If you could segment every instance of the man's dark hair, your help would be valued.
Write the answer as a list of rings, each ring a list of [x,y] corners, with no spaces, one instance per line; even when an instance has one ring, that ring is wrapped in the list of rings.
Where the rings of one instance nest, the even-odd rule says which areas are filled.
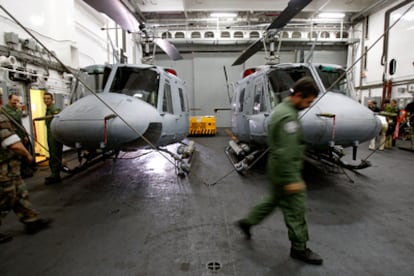
[[[49,92],[46,92],[45,91],[44,96],[48,95],[49,97],[50,95],[53,101],[54,97],[53,94]]]
[[[315,83],[311,77],[302,77],[301,79],[297,80],[293,86],[293,90],[292,94],[301,93],[303,98],[306,98],[310,96],[317,96],[319,92],[319,90]]]
[[[9,95],[8,98],[10,100],[11,100],[13,96],[17,96],[19,95],[13,93]]]

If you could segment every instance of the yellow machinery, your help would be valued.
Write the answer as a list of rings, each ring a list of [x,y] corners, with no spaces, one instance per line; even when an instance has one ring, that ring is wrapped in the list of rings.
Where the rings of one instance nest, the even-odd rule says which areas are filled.
[[[191,116],[190,120],[190,124],[189,135],[215,135],[216,133],[216,120],[215,116]]]

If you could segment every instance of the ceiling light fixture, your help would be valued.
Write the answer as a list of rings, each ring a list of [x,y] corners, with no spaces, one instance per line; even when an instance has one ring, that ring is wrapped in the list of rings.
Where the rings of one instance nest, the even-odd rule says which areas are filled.
[[[328,13],[329,12],[325,12],[318,14],[318,17],[321,18],[338,19],[343,18],[345,17],[345,13],[336,13],[332,12]]]
[[[225,18],[232,18],[237,16],[237,13],[223,13],[213,12],[215,13],[211,13],[210,16],[210,17]]]

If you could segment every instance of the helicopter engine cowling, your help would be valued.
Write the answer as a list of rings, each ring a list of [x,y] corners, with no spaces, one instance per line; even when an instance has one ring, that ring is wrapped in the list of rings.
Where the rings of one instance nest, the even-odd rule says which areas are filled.
[[[149,143],[156,145],[161,135],[162,129],[162,119],[155,107],[139,99],[122,94],[114,93],[103,93],[98,95],[100,99],[93,95],[86,96],[80,99],[69,106],[56,115],[51,124],[51,131],[55,138],[65,145],[84,149],[113,148],[121,150],[133,150],[146,145]]]

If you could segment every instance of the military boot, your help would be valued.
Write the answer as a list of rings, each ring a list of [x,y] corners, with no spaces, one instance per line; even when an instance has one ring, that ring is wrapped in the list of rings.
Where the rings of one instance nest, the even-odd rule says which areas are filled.
[[[240,220],[236,222],[236,226],[242,231],[247,241],[251,239],[251,233],[250,231],[251,225],[244,220]]]
[[[32,235],[37,233],[40,231],[50,227],[50,225],[53,221],[54,220],[50,218],[46,218],[44,219],[38,219],[32,222],[29,222],[25,223],[25,229],[27,233]]]
[[[323,259],[316,253],[307,248],[304,250],[299,250],[292,248],[291,247],[290,255],[292,258],[300,260],[307,263],[316,265],[320,265],[323,263]]]
[[[0,244],[3,243],[5,243],[10,241],[14,238],[11,235],[0,233]]]

